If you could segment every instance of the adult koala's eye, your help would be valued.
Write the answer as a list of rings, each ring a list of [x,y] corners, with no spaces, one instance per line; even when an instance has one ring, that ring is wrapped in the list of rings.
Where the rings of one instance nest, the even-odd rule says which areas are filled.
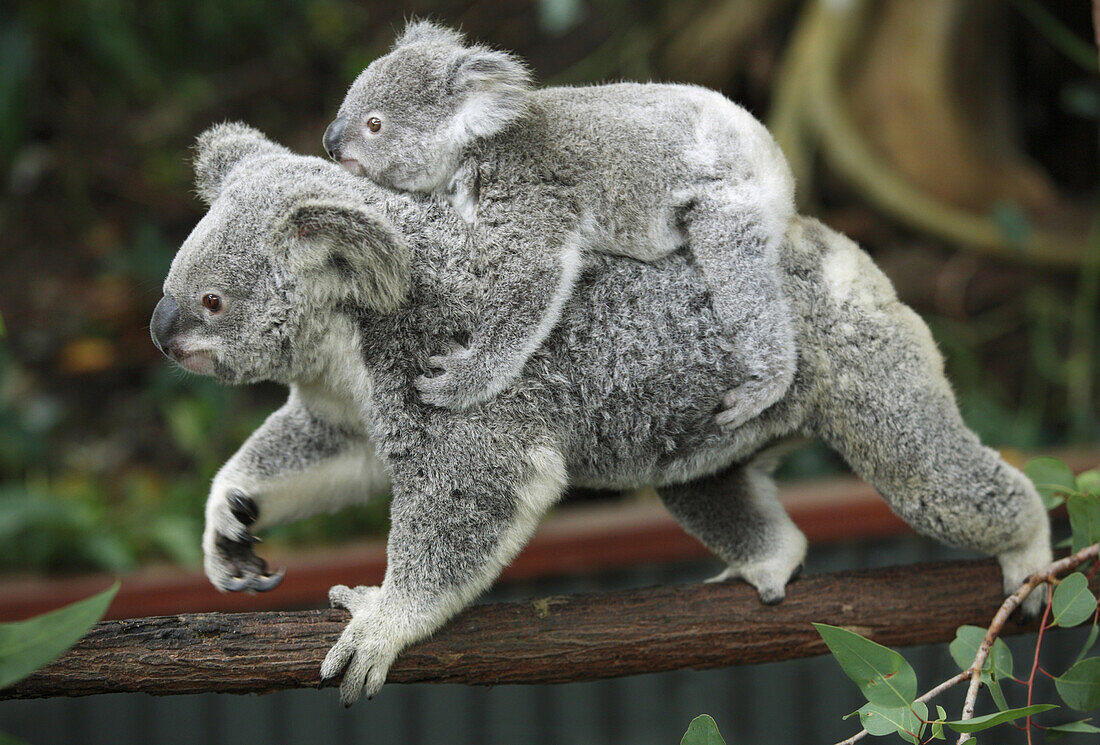
[[[379,117],[372,117],[367,120],[366,125],[368,129],[372,132],[376,133],[381,129],[382,123]]]
[[[222,308],[223,303],[219,295],[212,293],[208,293],[202,296],[201,302],[204,307],[212,313],[218,313]]]

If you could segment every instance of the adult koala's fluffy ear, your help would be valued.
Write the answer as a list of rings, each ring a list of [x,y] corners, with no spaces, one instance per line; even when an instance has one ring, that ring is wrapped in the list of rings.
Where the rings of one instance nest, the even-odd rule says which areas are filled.
[[[306,199],[292,208],[282,224],[287,266],[307,281],[311,290],[327,303],[349,299],[383,312],[394,310],[405,297],[409,288],[409,249],[400,235],[384,217],[360,205]]]
[[[474,137],[488,137],[502,131],[512,122],[527,113],[532,85],[532,76],[525,64],[514,55],[480,46],[460,47],[451,66],[451,88],[461,101],[456,114],[456,124]]]
[[[461,47],[465,42],[464,35],[457,30],[440,25],[429,20],[419,19],[421,20],[410,20],[407,24],[400,37],[396,39],[392,48],[396,49],[410,44],[425,43],[435,43]]]
[[[198,136],[194,149],[194,164],[196,189],[201,199],[209,206],[216,200],[227,175],[244,157],[265,152],[286,152],[284,148],[270,141],[258,130],[238,122],[228,122],[212,126]]]

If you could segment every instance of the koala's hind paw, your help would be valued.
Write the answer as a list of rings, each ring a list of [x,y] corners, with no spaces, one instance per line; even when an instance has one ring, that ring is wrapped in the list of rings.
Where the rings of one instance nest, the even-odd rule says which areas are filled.
[[[461,411],[491,399],[498,391],[493,389],[494,375],[471,350],[451,341],[447,354],[429,356],[428,366],[438,372],[433,376],[425,375],[420,376],[413,382],[424,402],[437,407]]]
[[[339,694],[344,706],[350,706],[364,694],[372,698],[383,686],[389,669],[397,655],[391,640],[384,631],[386,625],[378,610],[379,587],[358,587],[353,589],[339,584],[330,589],[329,595],[332,606],[345,608],[352,612],[352,618],[336,643],[327,654],[320,671],[322,681],[332,678],[344,671]]]

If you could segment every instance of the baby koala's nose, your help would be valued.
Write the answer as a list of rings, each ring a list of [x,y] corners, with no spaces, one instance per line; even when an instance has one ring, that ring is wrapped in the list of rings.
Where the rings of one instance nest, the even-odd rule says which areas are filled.
[[[346,125],[346,117],[337,117],[327,128],[323,137],[323,146],[327,154],[334,160],[339,162],[339,144]]]

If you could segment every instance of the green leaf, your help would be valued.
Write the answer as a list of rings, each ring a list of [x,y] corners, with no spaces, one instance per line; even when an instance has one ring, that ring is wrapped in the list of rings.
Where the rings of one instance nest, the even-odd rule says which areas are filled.
[[[102,617],[116,593],[120,583],[116,582],[113,586],[98,594],[60,609],[24,621],[0,624],[0,689],[12,685],[58,657],[81,639],[94,624]]]
[[[948,721],[944,723],[957,732],[964,733],[978,732],[1017,719],[1053,709],[1059,707],[1049,704],[1037,704],[1027,707],[1014,709],[976,717],[963,721]]]
[[[1088,587],[1088,580],[1084,575],[1075,572],[1064,578],[1055,589],[1052,602],[1053,622],[1060,626],[1067,628],[1079,625],[1089,619],[1096,612],[1097,600]]]
[[[1077,476],[1076,482],[1078,491],[1082,493],[1100,497],[1100,470],[1093,469],[1082,473]]]
[[[1075,660],[1075,664],[1085,658],[1085,657],[1094,645],[1100,633],[1100,628],[1095,623],[1091,628],[1082,649]]]
[[[932,723],[932,735],[934,739],[947,740],[943,733],[943,721],[945,721],[947,717],[946,712],[942,706],[937,705],[937,721]]]
[[[977,654],[978,649],[988,630],[975,626],[967,625],[958,628],[954,639],[949,646],[949,651],[953,659],[961,670],[966,670],[972,665]],[[1011,651],[999,637],[994,643],[983,667],[983,681],[991,673],[994,678],[1012,677],[1014,667]]]
[[[1055,507],[1062,503],[1066,494],[1076,490],[1076,480],[1072,471],[1064,462],[1055,458],[1041,457],[1029,461],[1025,466],[1025,473],[1032,481],[1048,509]]]
[[[726,745],[713,718],[708,715],[704,714],[698,716],[693,719],[681,741],[681,745]]]
[[[1100,657],[1093,657],[1084,659],[1076,663],[1063,675],[1055,679],[1055,684],[1059,694],[1067,705],[1074,709],[1081,711],[1090,711],[1100,707]]]
[[[842,628],[816,623],[815,628],[847,675],[856,683],[870,703],[888,707],[908,707],[916,697],[917,686],[916,675],[909,663],[897,652],[867,639],[855,633]]]
[[[1100,541],[1100,497],[1072,494],[1067,499],[1067,510],[1069,515],[1072,531],[1071,551],[1076,552]]]
[[[860,722],[869,734],[876,736],[888,735],[897,732],[905,738],[905,733],[912,733],[919,736],[922,725],[922,719],[927,719],[927,705],[922,702],[916,701],[912,706],[886,707],[870,703],[866,704],[859,709]]]
[[[1000,711],[1006,711],[1010,708],[1005,697],[1002,689],[998,680],[986,674],[981,676],[983,682],[985,683],[995,704]]]
[[[1100,733],[1100,729],[1090,723],[1090,720],[1081,720],[1073,722],[1049,727],[1044,734],[1044,739],[1049,741],[1057,739],[1067,734],[1080,733]]]

